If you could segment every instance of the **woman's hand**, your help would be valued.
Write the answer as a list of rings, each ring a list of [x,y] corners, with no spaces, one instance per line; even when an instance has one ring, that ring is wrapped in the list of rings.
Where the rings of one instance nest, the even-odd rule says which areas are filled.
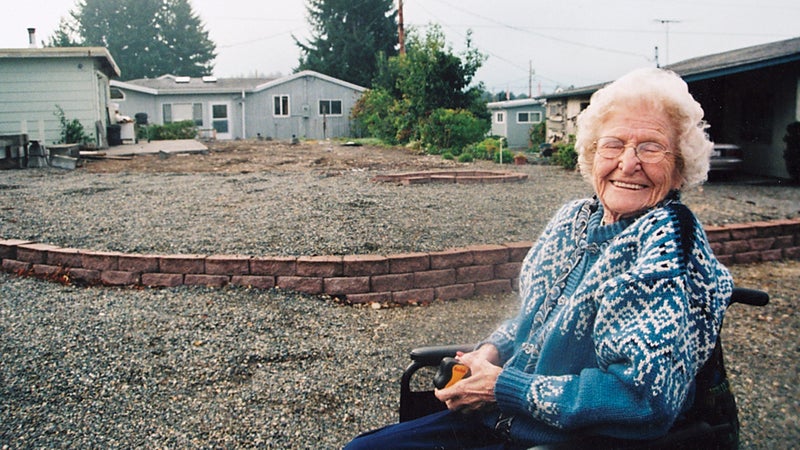
[[[491,345],[485,345],[476,351],[468,353],[458,353],[457,358],[459,362],[467,366],[470,370],[470,376],[459,381],[449,388],[435,391],[436,397],[447,405],[450,410],[459,410],[474,411],[496,402],[494,395],[494,386],[502,369],[499,365],[499,355],[497,349]]]

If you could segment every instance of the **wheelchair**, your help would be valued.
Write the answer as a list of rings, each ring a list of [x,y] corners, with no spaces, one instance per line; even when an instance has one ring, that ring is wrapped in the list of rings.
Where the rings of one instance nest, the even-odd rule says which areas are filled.
[[[653,440],[643,441],[622,440],[603,437],[587,437],[560,443],[534,446],[531,450],[554,450],[584,448],[601,449],[697,449],[726,449],[738,447],[739,425],[736,404],[724,369],[721,335],[717,341],[712,355],[695,377],[696,388],[694,403],[683,419],[679,420],[665,436]],[[411,364],[407,367],[401,378],[399,420],[403,422],[446,409],[445,405],[436,399],[432,390],[413,390],[411,386],[422,386],[414,375],[423,376],[419,369],[439,367],[442,358],[453,357],[458,351],[467,352],[474,349],[474,345],[445,345],[415,348],[410,353]],[[757,306],[765,306],[769,300],[768,294],[758,290],[737,287],[733,289],[729,306],[735,303]]]

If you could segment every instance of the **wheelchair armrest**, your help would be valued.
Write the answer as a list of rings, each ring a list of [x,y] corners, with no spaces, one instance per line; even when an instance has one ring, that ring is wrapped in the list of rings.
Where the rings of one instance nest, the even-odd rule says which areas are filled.
[[[732,292],[729,304],[738,303],[756,306],[765,306],[769,301],[769,295],[765,292],[754,289],[735,287]]]
[[[415,348],[410,353],[411,363],[404,372],[401,378],[399,415],[401,423],[445,408],[446,407],[434,397],[432,382],[429,389],[417,391],[411,390],[411,381],[417,371],[424,367],[438,367],[443,358],[455,356],[458,351],[467,352],[473,349],[475,345],[468,344],[456,345],[432,346]]]
[[[455,356],[457,352],[468,352],[474,349],[474,344],[457,344],[455,345],[429,346],[416,348],[410,351],[410,356],[411,360],[417,363],[421,366],[437,366],[443,358]]]

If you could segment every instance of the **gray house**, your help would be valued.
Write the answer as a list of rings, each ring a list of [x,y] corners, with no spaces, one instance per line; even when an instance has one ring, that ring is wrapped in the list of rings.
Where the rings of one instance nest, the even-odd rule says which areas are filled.
[[[110,120],[109,82],[111,78],[120,76],[120,70],[107,49],[100,47],[59,48],[0,49],[0,134],[28,134],[29,139],[48,144],[59,142],[61,135],[61,124],[56,113],[59,106],[64,112],[67,121],[79,120],[85,131],[100,148],[108,145],[106,133]]]
[[[742,148],[744,160],[743,169],[751,174],[782,178],[789,178],[783,158],[784,142],[787,124],[800,120],[800,37],[686,60],[664,67],[678,73],[687,83],[692,94],[703,106],[712,139],[718,143],[734,144]],[[605,84],[598,84],[542,96],[547,102],[547,134],[549,142],[564,139],[575,132],[575,118],[587,106],[591,95]]]
[[[491,134],[506,137],[509,149],[527,149],[530,144],[530,128],[544,121],[545,110],[543,101],[536,99],[521,99],[488,103],[487,107],[492,115]]]
[[[212,135],[217,139],[264,138],[289,139],[293,137],[317,139],[348,136],[350,132],[350,111],[365,90],[365,88],[312,71],[302,71],[286,77],[277,79],[253,78],[221,78],[209,77],[195,78],[165,75],[155,79],[140,79],[123,82],[111,81],[113,100],[119,105],[120,113],[133,117],[147,115],[149,123],[163,124],[192,119],[204,135]]]

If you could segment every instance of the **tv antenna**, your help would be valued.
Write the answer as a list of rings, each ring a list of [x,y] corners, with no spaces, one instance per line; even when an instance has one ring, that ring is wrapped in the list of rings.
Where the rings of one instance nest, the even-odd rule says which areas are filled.
[[[654,19],[654,21],[660,23],[664,25],[665,31],[665,65],[669,65],[669,34],[670,24],[676,23],[680,23],[680,20],[668,19]]]

